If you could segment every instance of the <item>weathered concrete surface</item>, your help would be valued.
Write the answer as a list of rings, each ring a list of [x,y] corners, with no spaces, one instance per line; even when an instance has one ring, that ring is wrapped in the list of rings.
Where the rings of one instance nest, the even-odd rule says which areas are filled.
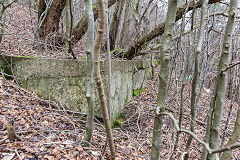
[[[86,60],[61,60],[41,58],[25,57],[14,57],[0,56],[1,67],[9,73],[9,68],[5,67],[11,65],[13,74],[19,83],[23,87],[33,91],[42,98],[53,100],[71,110],[78,111],[86,113],[87,108],[86,91],[86,87],[87,67]],[[111,117],[114,117],[124,109],[124,105],[133,97],[133,90],[138,90],[141,88],[145,88],[147,82],[142,79],[146,78],[144,69],[146,65],[145,62],[140,60],[134,61],[112,60],[112,83],[111,88],[112,100]],[[106,92],[107,90],[107,62],[101,62],[101,72]],[[98,95],[95,96],[96,102],[95,115],[101,118],[101,108],[100,110]]]

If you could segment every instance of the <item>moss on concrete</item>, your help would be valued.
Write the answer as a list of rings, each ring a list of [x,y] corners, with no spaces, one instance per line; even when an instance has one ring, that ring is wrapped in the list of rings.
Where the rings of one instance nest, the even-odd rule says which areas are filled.
[[[87,71],[86,60],[59,60],[34,57],[18,56],[16,57],[11,57],[9,62],[13,62],[13,72],[16,77],[18,81],[23,87],[33,91],[37,93],[41,97],[48,100],[52,100],[56,102],[61,104],[67,108],[74,111],[78,111],[86,113],[87,109],[86,90]],[[142,86],[144,88],[145,86],[141,78],[144,71],[142,68],[143,61],[139,60],[130,61],[118,60],[113,60],[112,63],[112,87],[111,85],[112,97],[111,120],[117,119],[118,114],[122,112],[126,103],[131,99],[133,95],[138,95],[146,89],[138,89]],[[101,72],[104,84],[105,90],[107,94],[107,88],[108,80],[107,76],[108,72],[108,66],[106,62],[102,61],[100,64]],[[95,110],[95,117],[102,117],[102,114],[98,94],[95,86],[94,88],[96,105]],[[136,68],[140,71],[139,76],[136,76],[137,83],[132,83],[135,80],[133,78]],[[121,127],[121,120],[115,120],[115,123],[119,123]],[[133,93],[133,88],[135,84],[137,85],[135,92]],[[114,124],[115,126],[118,124]]]
[[[122,128],[123,126],[123,119],[124,115],[122,113],[118,113],[111,124],[111,128]]]
[[[137,96],[142,93],[146,90],[146,88],[143,88],[139,89],[133,91],[133,96]]]
[[[82,59],[87,59],[87,57],[82,57],[84,56],[78,58]]]
[[[144,69],[146,69],[146,75],[147,77],[145,78],[150,78],[152,73],[152,69],[150,64],[151,62],[151,60],[149,59],[145,60],[147,61],[142,61],[143,70]]]
[[[42,57],[37,57],[25,56],[15,56],[13,57],[22,58],[30,58],[37,59]]]
[[[160,64],[160,60],[154,60],[154,66],[155,64],[154,68],[155,67]]]

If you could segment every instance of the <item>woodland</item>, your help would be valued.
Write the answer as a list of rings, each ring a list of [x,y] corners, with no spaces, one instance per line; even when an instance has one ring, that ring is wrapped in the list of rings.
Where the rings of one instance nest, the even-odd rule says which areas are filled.
[[[86,59],[88,73],[86,97],[88,104],[88,112],[84,113],[69,110],[54,101],[43,99],[32,91],[22,88],[14,75],[8,75],[1,66],[0,81],[0,159],[8,160],[17,159],[35,160],[39,159],[54,160],[62,159],[91,160],[109,159],[130,160],[229,160],[240,160],[240,0],[235,0],[0,0],[0,56],[17,56],[75,60]],[[106,95],[111,95],[111,62],[115,58],[123,61],[140,60],[149,60],[150,76],[146,77],[146,87],[142,92],[127,103],[122,113],[111,122],[109,116],[111,101]],[[100,60],[108,61],[108,86],[103,85],[100,67]],[[94,89],[98,92],[103,118],[94,117]],[[155,67],[155,61],[159,62]]]

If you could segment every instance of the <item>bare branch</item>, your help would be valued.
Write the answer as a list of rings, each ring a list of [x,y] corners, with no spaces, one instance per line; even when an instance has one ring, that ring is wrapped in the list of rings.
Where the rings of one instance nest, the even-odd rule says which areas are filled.
[[[237,62],[232,64],[231,64],[226,68],[225,69],[221,71],[221,75],[224,71],[225,72],[231,68],[235,66],[240,64],[240,61]]]
[[[173,122],[175,129],[176,127],[177,132],[182,132],[186,133],[190,135],[198,142],[203,145],[210,154],[223,152],[226,151],[235,149],[240,147],[240,143],[236,143],[232,145],[217,149],[212,149],[210,148],[208,143],[206,143],[200,139],[197,135],[192,132],[188,130],[182,129],[180,129],[176,119],[169,113],[166,112],[160,113],[157,111],[157,114],[161,115],[165,115],[169,116],[169,117]]]

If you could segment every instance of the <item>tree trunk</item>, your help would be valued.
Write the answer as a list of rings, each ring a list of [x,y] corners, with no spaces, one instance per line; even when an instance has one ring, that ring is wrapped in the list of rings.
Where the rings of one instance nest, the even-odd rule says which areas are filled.
[[[116,47],[115,46],[117,35],[118,30],[120,22],[121,14],[123,9],[124,1],[125,0],[118,0],[117,4],[114,11],[112,20],[110,28],[110,33],[109,37],[110,43],[110,50],[112,50]]]
[[[104,30],[105,22],[105,9],[103,0],[99,0],[98,3],[98,26],[95,40],[94,47],[94,70],[96,85],[98,90],[99,96],[100,101],[102,109],[104,123],[106,130],[108,143],[110,148],[111,156],[111,160],[114,160],[115,158],[115,150],[114,145],[113,138],[110,125],[109,118],[107,103],[102,80],[100,72],[100,47],[102,42]]]
[[[136,40],[132,46],[130,46],[125,55],[126,58],[131,59],[136,56],[141,49],[153,39],[158,36],[163,34],[165,25],[166,22],[163,22],[153,29],[146,34],[140,37]],[[177,9],[176,20],[176,21],[182,18],[184,11],[185,7],[186,9],[186,4],[185,4],[181,6]],[[203,2],[203,0],[201,0],[196,3],[196,8],[200,8],[202,6]],[[220,2],[222,0],[209,0],[209,4]],[[189,6],[188,11],[192,10],[193,8],[193,2],[191,2],[190,7]]]
[[[93,89],[94,79],[93,61],[94,47],[94,20],[92,6],[92,0],[85,0],[86,9],[86,13],[88,16],[88,43],[87,56],[88,72],[87,91],[86,96],[88,104],[87,122],[86,127],[86,131],[84,136],[84,140],[89,143],[85,143],[85,146],[89,146],[91,139],[93,130],[94,116],[94,111],[95,105]]]
[[[73,44],[77,43],[83,36],[86,33],[88,26],[87,16],[85,14],[82,19],[74,26],[72,36],[73,34],[73,39],[72,39]],[[97,7],[93,8],[94,21],[95,20],[98,18],[98,10],[97,8],[99,4],[96,4]],[[110,7],[118,0],[108,0],[108,7]]]
[[[212,122],[210,135],[210,139],[209,144],[212,149],[216,149],[218,146],[218,144],[220,137],[221,124],[223,107],[224,103],[226,88],[226,73],[221,71],[223,71],[228,66],[229,62],[229,56],[231,48],[232,36],[234,28],[234,23],[236,15],[237,5],[238,0],[231,0],[231,4],[230,5],[228,22],[226,27],[223,44],[223,50],[220,59],[218,71],[218,75],[216,87],[216,92],[215,96],[216,98],[215,103],[215,107],[214,109]],[[215,154],[209,154],[207,158],[209,160],[215,160],[217,155]]]
[[[168,76],[169,72],[170,56],[171,41],[172,39],[174,26],[175,22],[177,7],[177,1],[175,0],[169,0],[168,4],[168,8],[166,21],[166,25],[164,34],[163,39],[163,43],[160,52],[162,52],[161,55],[160,69],[159,76],[159,86],[158,90],[157,107],[154,121],[153,136],[152,143],[151,160],[158,160],[159,158],[160,147],[161,141],[161,132],[163,121],[163,115],[160,115],[160,113],[165,111],[165,102],[167,94]]]
[[[191,100],[191,130],[194,134],[195,130],[196,114],[196,101],[197,89],[199,70],[199,54],[201,54],[203,42],[204,33],[206,14],[207,16],[207,8],[208,0],[204,0],[202,8],[201,19],[201,24],[200,26],[198,40],[197,45],[197,49],[195,54],[194,63],[195,63],[194,68],[194,73],[192,83]],[[190,146],[191,146],[192,141],[193,137],[190,135],[188,139],[185,151],[186,153],[184,159],[185,160],[189,159]],[[194,25],[193,23],[192,26]]]
[[[47,7],[44,0],[40,0],[39,4],[38,19],[38,23],[41,23],[42,20],[42,24],[40,25],[39,32],[39,37],[41,38],[45,38],[49,33],[58,32],[60,19],[61,16],[64,8],[65,8],[66,0],[53,0],[49,9],[47,13],[44,13]],[[47,14],[45,18],[40,18],[42,14]]]
[[[129,32],[130,18],[130,4],[131,6],[130,0],[127,0],[126,5],[124,19],[122,30],[120,40],[120,44],[121,48],[125,49],[127,47],[125,47],[127,39],[128,39]]]
[[[109,30],[109,10],[110,9],[106,8],[106,32],[107,41],[106,43],[107,47],[108,59],[108,106],[109,114],[112,109],[112,105],[111,96],[112,98],[111,89],[111,83],[112,85],[111,77],[112,73],[111,60],[110,45]],[[113,118],[115,117],[111,117],[111,113],[110,115],[110,122],[111,124],[113,122]],[[107,8],[108,4],[108,1],[105,1],[106,4],[105,5]]]
[[[72,0],[66,0],[66,33],[65,33],[67,38],[66,39],[66,43],[65,41],[67,48],[68,51],[67,52],[71,54],[73,57],[73,59],[76,59],[76,57],[73,52],[72,47],[71,39],[72,35],[73,20],[72,7]]]

